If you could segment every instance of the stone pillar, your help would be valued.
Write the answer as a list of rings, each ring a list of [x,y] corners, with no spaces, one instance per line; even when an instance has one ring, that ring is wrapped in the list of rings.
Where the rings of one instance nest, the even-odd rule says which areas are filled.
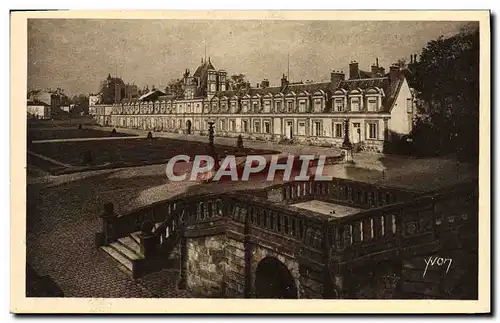
[[[389,136],[388,123],[388,118],[384,118],[383,120],[384,124],[384,142],[389,142],[390,140]]]
[[[253,280],[252,265],[253,251],[254,247],[250,240],[251,226],[252,225],[250,221],[250,216],[248,212],[245,221],[245,227],[244,232],[245,236],[244,241],[245,275],[245,281],[244,298],[255,298],[255,290],[252,289],[253,283],[252,285]]]

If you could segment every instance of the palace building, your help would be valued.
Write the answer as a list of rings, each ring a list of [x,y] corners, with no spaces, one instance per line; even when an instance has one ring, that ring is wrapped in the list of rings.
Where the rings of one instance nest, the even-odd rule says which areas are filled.
[[[352,143],[360,149],[382,153],[385,144],[411,132],[415,110],[413,96],[406,77],[408,73],[396,65],[391,66],[387,74],[384,68],[378,66],[378,59],[369,72],[360,70],[358,62],[352,61],[349,65],[349,76],[340,71],[332,71],[329,82],[316,83],[290,82],[286,75],[282,76],[280,86],[270,86],[267,78],[254,88],[247,84],[236,90],[230,89],[226,71],[216,70],[210,60],[203,61],[193,74],[186,70],[182,80],[182,92],[164,95],[160,90],[152,91],[135,100],[123,100],[107,109],[96,106],[93,111],[103,111],[108,115],[95,115],[99,122],[116,127],[132,128],[160,132],[170,132],[205,135],[208,131],[208,123],[213,121],[216,136],[236,137],[241,134],[244,138],[280,142],[284,141],[316,145],[341,146],[347,130]],[[344,129],[347,124],[349,129]]]

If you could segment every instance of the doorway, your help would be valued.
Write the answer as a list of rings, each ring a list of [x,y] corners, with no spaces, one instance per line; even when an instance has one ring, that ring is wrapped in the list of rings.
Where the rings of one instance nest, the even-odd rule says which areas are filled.
[[[190,120],[187,120],[186,123],[186,132],[187,134],[191,134],[191,128],[192,124]]]
[[[286,138],[291,139],[293,138],[293,122],[291,121],[287,121],[286,124],[285,130],[285,134]]]
[[[256,298],[277,299],[297,299],[298,297],[297,289],[294,278],[286,266],[279,260],[273,257],[267,257],[259,262],[256,270],[255,281]]]

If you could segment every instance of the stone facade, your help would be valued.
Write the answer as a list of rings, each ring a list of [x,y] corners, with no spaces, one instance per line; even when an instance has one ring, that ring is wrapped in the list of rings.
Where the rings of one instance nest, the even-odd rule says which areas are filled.
[[[280,86],[270,87],[266,84],[256,88],[246,87],[235,90],[227,90],[225,71],[217,71],[210,62],[204,62],[192,76],[189,71],[185,72],[183,94],[161,96],[153,101],[124,101],[114,105],[110,121],[111,126],[133,128],[151,131],[159,131],[205,135],[208,130],[208,122],[213,122],[217,136],[236,137],[241,134],[245,138],[278,142],[282,141],[315,145],[336,146],[340,147],[342,143],[346,118],[348,122],[351,143],[360,149],[381,152],[385,142],[410,133],[414,116],[413,105],[413,97],[403,72],[391,66],[391,73],[381,75],[378,68],[374,73],[359,73],[355,63],[348,80],[342,72],[332,71],[330,82],[314,83],[290,82],[284,74]]]
[[[225,284],[227,273],[227,259],[226,252],[227,238],[224,236],[210,236],[191,239],[187,241],[188,262],[187,271],[187,286],[189,291],[195,296],[214,297],[223,297],[225,294]]]

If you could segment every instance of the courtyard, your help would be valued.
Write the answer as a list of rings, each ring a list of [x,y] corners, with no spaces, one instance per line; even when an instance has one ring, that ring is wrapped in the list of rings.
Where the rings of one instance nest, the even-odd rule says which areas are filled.
[[[125,136],[121,138],[108,138],[104,137],[88,138],[84,137],[83,140],[72,138],[31,143],[28,146],[28,157],[31,163],[51,173],[56,174],[89,170],[122,167],[167,163],[170,158],[180,154],[187,155],[192,158],[196,155],[210,154],[209,146],[207,142],[181,140],[177,139],[156,137],[148,139],[143,136],[131,138],[124,137],[132,134],[117,134]],[[245,148],[239,149],[234,146],[215,144],[215,153],[220,157],[228,155],[244,156],[251,155],[267,155],[279,153],[279,151],[268,149]],[[77,135],[74,129],[69,130],[57,130],[48,132],[66,132],[70,135]],[[100,130],[85,129],[92,133]],[[85,160],[85,154],[92,155]]]

